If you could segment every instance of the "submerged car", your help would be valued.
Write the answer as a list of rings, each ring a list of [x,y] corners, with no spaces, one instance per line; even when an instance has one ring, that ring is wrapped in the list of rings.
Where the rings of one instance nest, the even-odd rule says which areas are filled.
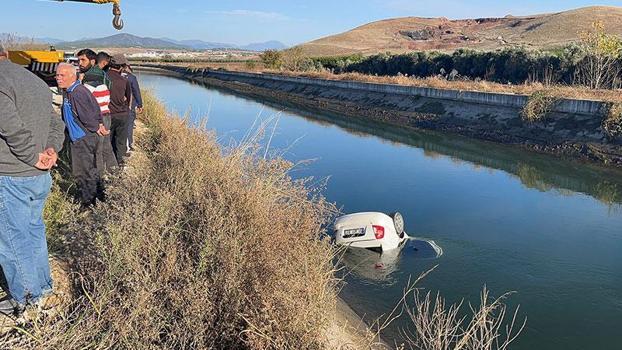
[[[408,237],[404,229],[404,221],[402,215],[398,212],[389,215],[378,212],[361,212],[342,216],[336,219],[334,226],[335,240],[336,244],[352,247],[365,248],[374,250],[385,251],[398,248]]]

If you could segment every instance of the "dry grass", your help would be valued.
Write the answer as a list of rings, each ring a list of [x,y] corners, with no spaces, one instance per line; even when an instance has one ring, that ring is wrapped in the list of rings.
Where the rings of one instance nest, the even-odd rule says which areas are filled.
[[[526,317],[521,323],[517,323],[519,306],[509,315],[505,301],[511,293],[506,293],[497,298],[491,298],[488,290],[485,285],[481,293],[479,305],[474,306],[469,303],[470,315],[462,312],[464,301],[454,304],[447,304],[444,298],[438,293],[433,299],[430,292],[424,293],[417,287],[418,283],[436,268],[432,269],[420,275],[413,283],[409,280],[404,290],[403,297],[379,328],[381,329],[398,317],[405,313],[412,324],[402,332],[406,341],[405,346],[411,349],[422,350],[505,350],[515,341],[522,332],[527,322]]]
[[[407,307],[407,313],[413,325],[414,331],[406,336],[408,345],[411,349],[430,350],[500,350],[507,349],[514,340],[520,335],[526,324],[526,318],[521,324],[517,324],[518,307],[512,315],[507,315],[507,307],[504,302],[509,294],[505,294],[498,298],[491,299],[488,291],[485,287],[481,293],[479,306],[470,306],[471,317],[461,316],[462,303],[447,306],[445,299],[438,294],[433,299],[429,292],[422,295],[416,289],[413,293],[413,307]]]
[[[552,109],[558,100],[558,98],[549,91],[545,90],[540,90],[533,93],[529,98],[527,102],[523,108],[521,112],[521,117],[525,122],[533,123],[545,119],[547,115]]]
[[[49,234],[73,238],[71,243],[82,242],[75,258],[76,285],[81,295],[57,319],[41,318],[21,328],[22,347],[70,349],[76,348],[115,349],[181,348],[190,349],[321,349],[325,348],[325,332],[331,320],[327,309],[334,307],[336,290],[332,264],[333,250],[323,235],[323,228],[333,213],[334,207],[312,192],[304,181],[294,181],[287,174],[292,165],[280,159],[264,159],[258,155],[252,139],[238,147],[222,151],[211,133],[187,126],[183,120],[168,117],[164,107],[149,95],[145,102],[148,133],[139,140],[143,151],[130,159],[127,170],[113,180],[107,192],[108,201],[100,204],[91,212],[76,215],[68,223],[66,213],[56,216],[63,224],[60,228],[51,222]],[[59,209],[54,204],[49,210]]]

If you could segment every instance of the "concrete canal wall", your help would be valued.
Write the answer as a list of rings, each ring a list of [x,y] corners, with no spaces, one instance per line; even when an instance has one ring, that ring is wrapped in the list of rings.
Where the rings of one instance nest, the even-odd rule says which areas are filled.
[[[413,97],[421,97],[477,104],[483,104],[492,106],[522,108],[527,103],[528,97],[523,95],[468,91],[441,89],[410,86],[370,83],[351,81],[340,81],[300,77],[280,76],[279,75],[221,71],[208,71],[208,76],[214,77],[225,80],[238,80],[242,78],[248,81],[266,80],[275,82],[288,83],[329,88],[336,88],[386,94],[395,94]],[[597,101],[568,99],[564,99],[557,102],[552,108],[552,112],[592,115],[600,114],[605,106],[603,102]]]
[[[564,99],[555,102],[544,120],[531,123],[524,122],[520,114],[529,97],[520,95],[451,90],[384,84],[327,80],[264,74],[210,70],[191,70],[183,67],[165,66],[145,66],[140,69],[171,73],[213,86],[228,89],[238,93],[302,107],[342,114],[354,118],[361,118],[408,128],[430,129],[457,133],[467,136],[500,143],[521,145],[532,150],[622,167],[622,140],[608,138],[601,126],[608,105],[600,101]]]

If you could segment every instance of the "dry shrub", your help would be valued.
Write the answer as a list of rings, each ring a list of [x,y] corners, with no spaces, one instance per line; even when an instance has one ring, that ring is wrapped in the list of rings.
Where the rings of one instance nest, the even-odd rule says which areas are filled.
[[[525,121],[531,123],[544,120],[549,112],[551,111],[555,104],[560,99],[555,94],[547,90],[542,90],[534,92],[529,98],[527,102],[521,111],[521,118]]]
[[[622,136],[622,103],[610,103],[607,108],[606,112],[601,125],[602,128],[610,139],[615,139]]]
[[[513,313],[508,314],[505,301],[512,292],[506,293],[497,298],[491,298],[488,290],[485,285],[480,295],[480,305],[474,306],[469,303],[470,315],[462,312],[464,301],[454,304],[447,304],[446,300],[438,293],[433,299],[430,292],[424,293],[417,287],[418,283],[433,271],[436,266],[419,276],[414,282],[408,281],[402,297],[393,310],[378,327],[380,331],[405,313],[410,320],[410,324],[402,333],[405,339],[404,346],[416,350],[505,350],[515,341],[522,332],[527,322],[526,317],[522,323],[517,323],[519,307],[515,309]]]
[[[454,304],[447,306],[445,299],[438,294],[433,299],[429,292],[423,295],[416,289],[413,293],[413,307],[407,307],[407,313],[414,327],[414,332],[406,335],[408,344],[411,349],[432,350],[456,350],[460,349],[469,350],[500,350],[507,349],[512,342],[516,339],[525,327],[526,320],[515,329],[518,309],[507,318],[507,307],[504,302],[508,294],[492,300],[485,286],[480,294],[480,305],[475,307],[470,304],[471,317],[460,316],[463,303]]]
[[[144,152],[132,156],[124,172],[113,180],[107,192],[107,201],[98,205],[90,217],[76,223],[74,230],[90,243],[80,261],[82,297],[62,316],[62,321],[40,320],[27,330],[30,341],[36,347],[54,348],[189,349],[325,349],[325,332],[331,320],[329,310],[334,308],[336,295],[332,261],[333,251],[322,233],[335,208],[309,188],[304,180],[293,180],[287,175],[292,165],[280,159],[264,159],[256,155],[258,149],[247,144],[225,151],[219,147],[213,134],[199,128],[190,128],[184,121],[168,116],[163,106],[149,95],[145,101],[147,133],[140,141]]]

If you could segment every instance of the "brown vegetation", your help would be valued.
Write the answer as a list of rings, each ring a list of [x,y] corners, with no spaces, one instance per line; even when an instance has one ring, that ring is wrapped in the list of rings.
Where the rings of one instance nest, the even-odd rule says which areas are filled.
[[[535,92],[529,97],[527,102],[523,108],[521,112],[521,117],[524,121],[529,122],[535,122],[540,121],[546,118],[547,114],[551,111],[555,104],[559,99],[549,91],[545,90],[540,90]]]
[[[509,293],[495,299],[490,297],[489,292],[485,286],[480,296],[480,304],[476,306],[470,305],[472,315],[468,318],[461,316],[462,303],[450,305],[446,305],[445,299],[438,294],[432,299],[430,292],[423,294],[417,290],[412,291],[413,306],[407,306],[407,313],[413,325],[413,331],[406,334],[407,342],[411,349],[432,350],[462,349],[467,350],[501,350],[508,349],[511,343],[520,335],[526,324],[526,318],[521,324],[517,323],[518,308],[511,314],[507,314],[507,307],[504,302]]]
[[[223,152],[217,144],[214,135],[199,128],[189,128],[181,119],[168,117],[164,107],[149,96],[145,104],[149,131],[140,141],[143,152],[131,157],[126,170],[112,181],[107,193],[107,202],[81,214],[69,202],[64,190],[57,187],[46,210],[51,244],[72,260],[79,296],[57,319],[39,318],[17,330],[12,336],[22,335],[20,346],[31,348],[171,348],[321,349],[326,345],[325,332],[331,320],[328,310],[335,305],[335,294],[331,246],[322,237],[322,230],[334,209],[318,195],[310,195],[305,181],[294,181],[286,174],[292,165],[279,159],[270,160],[258,156],[253,140]],[[8,345],[12,338],[10,334],[3,342]]]

